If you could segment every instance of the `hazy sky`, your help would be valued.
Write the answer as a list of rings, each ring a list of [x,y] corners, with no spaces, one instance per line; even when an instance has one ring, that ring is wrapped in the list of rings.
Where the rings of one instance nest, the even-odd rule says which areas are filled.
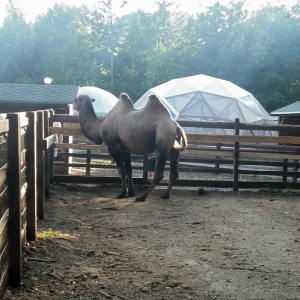
[[[56,3],[63,3],[67,5],[73,5],[78,6],[85,4],[91,7],[99,2],[98,0],[14,0],[15,6],[22,10],[28,22],[34,22],[36,16],[43,14]],[[156,6],[155,4],[156,0],[127,0],[128,4],[121,9],[123,10],[119,10],[121,4],[124,0],[113,0],[113,5],[117,15],[124,15],[141,9],[145,11],[152,11]],[[230,2],[230,0],[173,0],[178,5],[178,10],[179,10],[191,13],[199,12],[203,8],[219,1],[222,5]],[[266,5],[268,2],[274,5],[278,5],[283,4],[288,5],[295,4],[298,0],[248,0],[247,5],[249,9],[255,9],[258,7]],[[0,25],[2,22],[6,15],[7,0],[0,0]]]

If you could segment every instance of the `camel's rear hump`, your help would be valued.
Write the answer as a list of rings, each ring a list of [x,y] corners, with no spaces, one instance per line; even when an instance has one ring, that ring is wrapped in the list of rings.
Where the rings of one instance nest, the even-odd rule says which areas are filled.
[[[158,114],[160,113],[169,115],[171,117],[169,110],[165,104],[155,95],[150,95],[147,103],[145,107],[144,106],[144,111],[150,111],[156,114]]]

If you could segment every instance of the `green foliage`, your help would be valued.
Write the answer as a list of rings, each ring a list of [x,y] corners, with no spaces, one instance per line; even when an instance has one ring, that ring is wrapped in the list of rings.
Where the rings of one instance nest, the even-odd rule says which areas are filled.
[[[94,85],[107,90],[118,96],[123,91],[129,93],[134,101],[140,97],[150,88],[174,78],[199,74],[205,74],[229,80],[251,92],[269,112],[300,99],[300,27],[299,23],[300,6],[298,2],[290,11],[285,7],[267,6],[253,13],[246,10],[245,1],[232,1],[227,6],[216,3],[204,11],[194,16],[176,13],[173,1],[158,0],[156,12],[148,13],[140,11],[117,18],[111,0],[101,0],[92,11],[84,7],[77,8],[57,4],[44,15],[39,17],[34,24],[26,24],[22,12],[15,8],[10,0],[9,15],[0,28],[0,41],[1,45],[0,60],[0,82],[25,83],[43,83],[43,78],[50,75],[56,84]],[[117,9],[122,10],[126,4],[124,0]]]
[[[50,228],[47,230],[41,231],[38,235],[40,239],[47,241],[52,241],[56,239],[57,235],[57,233],[52,230],[54,229]]]
[[[38,281],[38,278],[36,277],[31,277],[31,280],[34,282]]]

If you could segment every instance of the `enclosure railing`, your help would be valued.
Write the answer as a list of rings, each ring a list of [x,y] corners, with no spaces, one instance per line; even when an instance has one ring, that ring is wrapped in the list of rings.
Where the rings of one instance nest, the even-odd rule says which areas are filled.
[[[51,146],[49,142],[54,141],[55,135],[49,137],[48,130],[50,111],[37,111],[35,112],[12,113],[0,115],[0,214],[0,299],[2,299],[8,284],[17,287],[21,285],[22,263],[22,248],[26,241],[33,241],[36,239],[37,225],[37,218],[44,219],[44,203],[47,196],[46,191],[47,184],[45,155],[51,152]]]
[[[180,178],[176,182],[176,186],[191,187],[201,187],[238,190],[243,189],[276,188],[299,188],[299,165],[300,126],[264,124],[254,124],[240,123],[238,119],[234,123],[178,121],[187,130],[188,148],[180,154]],[[60,149],[58,156],[54,161],[54,171],[53,180],[57,182],[94,184],[113,183],[120,183],[115,164],[111,160],[105,145],[94,145],[84,138],[78,122],[78,116],[56,115],[49,121],[58,121],[64,124],[62,128],[50,127],[49,131],[53,134],[63,134],[65,138],[64,142],[55,146]],[[147,172],[147,157],[133,155],[134,182],[143,184],[148,183]],[[167,184],[168,179],[163,179],[161,185]]]

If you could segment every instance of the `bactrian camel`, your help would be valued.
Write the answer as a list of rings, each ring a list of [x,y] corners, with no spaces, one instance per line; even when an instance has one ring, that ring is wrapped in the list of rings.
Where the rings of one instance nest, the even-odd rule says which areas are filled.
[[[179,125],[171,116],[168,110],[159,98],[155,95],[150,96],[146,105],[143,110],[135,110],[132,101],[127,94],[123,93],[119,96],[119,100],[104,118],[98,118],[95,113],[92,105],[93,99],[86,95],[80,95],[74,99],[74,109],[78,111],[80,124],[85,135],[88,139],[97,144],[105,143],[108,147],[108,151],[116,163],[122,184],[122,191],[116,198],[122,198],[135,196],[134,187],[132,177],[131,154],[145,154],[156,153],[157,161],[154,177],[148,188],[136,201],[145,201],[149,194],[154,188],[163,178],[164,171],[166,162],[169,156],[170,162],[170,168],[169,183],[167,189],[161,198],[168,199],[173,185],[178,176],[178,168],[180,151],[184,150],[187,146],[187,139],[184,131]],[[128,181],[127,187],[126,176]]]

